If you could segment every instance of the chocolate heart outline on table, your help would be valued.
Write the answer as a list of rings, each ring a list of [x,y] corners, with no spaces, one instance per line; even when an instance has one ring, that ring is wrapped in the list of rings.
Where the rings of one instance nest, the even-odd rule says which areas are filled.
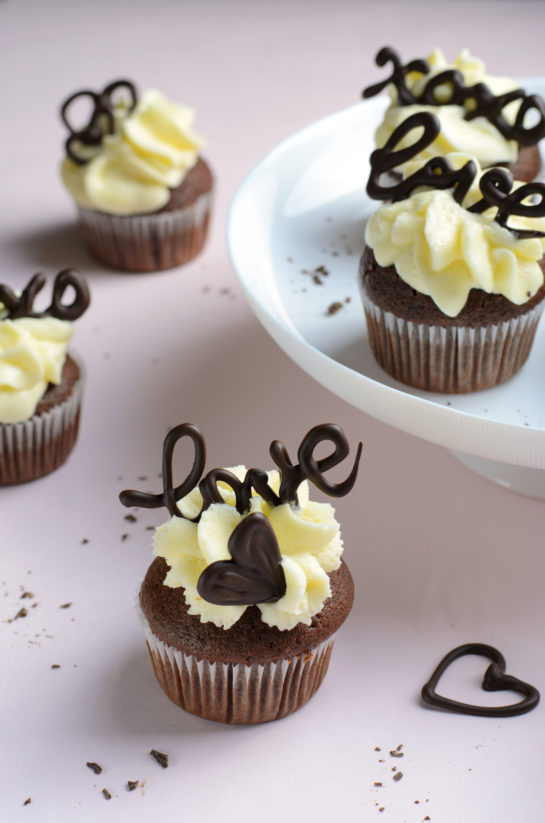
[[[506,662],[501,652],[489,645],[480,643],[468,643],[457,647],[445,655],[433,672],[426,684],[422,687],[421,694],[422,701],[432,707],[454,712],[479,716],[496,717],[504,717],[515,716],[528,712],[538,705],[540,698],[540,693],[536,688],[514,676],[505,673]],[[436,688],[440,679],[448,667],[459,658],[472,654],[485,657],[492,661],[485,671],[482,683],[482,688],[487,691],[511,690],[523,695],[523,699],[517,703],[501,706],[478,706],[447,698],[437,693]]]
[[[233,531],[228,542],[228,549],[232,559],[212,562],[201,574],[197,584],[197,589],[201,597],[211,603],[218,605],[251,605],[277,601],[285,594],[286,588],[285,576],[281,563],[281,554],[274,530],[265,515],[255,512],[244,518]]]

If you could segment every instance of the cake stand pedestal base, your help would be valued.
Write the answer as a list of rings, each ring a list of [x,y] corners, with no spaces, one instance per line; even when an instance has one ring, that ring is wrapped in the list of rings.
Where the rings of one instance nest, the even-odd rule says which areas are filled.
[[[510,490],[529,496],[545,500],[545,470],[528,468],[504,463],[497,461],[466,454],[461,452],[450,450],[450,453],[467,467],[478,474]]]

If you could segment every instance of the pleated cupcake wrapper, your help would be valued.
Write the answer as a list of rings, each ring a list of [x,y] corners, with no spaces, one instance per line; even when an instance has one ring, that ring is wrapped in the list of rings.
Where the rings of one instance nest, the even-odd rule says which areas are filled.
[[[200,252],[206,240],[213,192],[205,192],[192,204],[177,210],[145,215],[118,216],[96,211],[77,205],[80,227],[89,250],[99,261],[111,267],[127,271],[154,271],[173,267],[189,261]]]
[[[69,354],[79,367],[80,375],[73,387],[70,396],[63,402],[40,415],[36,415],[26,421],[10,424],[0,424],[0,485],[14,484],[36,479],[50,473],[65,462],[73,447],[77,437],[85,377],[83,362],[71,350]]]
[[[334,641],[333,635],[311,650],[302,654],[275,662],[249,665],[234,663],[209,662],[184,653],[165,644],[154,635],[146,619],[138,607],[150,656],[156,676],[165,693],[181,708],[202,718],[232,724],[252,724],[278,719],[294,711],[306,703],[317,690],[327,670]]]
[[[508,379],[520,369],[528,357],[539,318],[543,310],[543,302],[524,314],[503,322],[474,328],[461,326],[432,326],[405,320],[379,307],[364,295],[363,299],[367,323],[369,342],[376,360],[383,369],[398,380],[417,388],[444,393],[463,393],[492,387]]]

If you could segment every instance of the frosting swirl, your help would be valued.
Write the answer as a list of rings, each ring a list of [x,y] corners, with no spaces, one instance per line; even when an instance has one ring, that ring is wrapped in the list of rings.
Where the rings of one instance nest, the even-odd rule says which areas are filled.
[[[114,133],[104,135],[98,151],[83,166],[66,156],[60,169],[63,182],[78,204],[92,209],[119,215],[126,215],[156,211],[166,205],[170,197],[170,190],[179,186],[187,173],[196,163],[203,140],[192,129],[195,112],[190,108],[169,100],[158,90],[148,90],[143,93],[132,110],[127,100],[118,103],[113,110]]]
[[[518,238],[494,220],[495,208],[490,208],[481,214],[470,212],[466,207],[479,200],[478,172],[462,204],[457,203],[449,190],[419,190],[406,199],[381,205],[368,222],[365,235],[366,244],[371,247],[379,264],[384,267],[393,265],[401,278],[419,293],[429,296],[446,316],[454,317],[463,309],[472,288],[502,295],[515,304],[520,305],[528,301],[543,285],[544,275],[539,263],[545,251],[545,237]],[[545,218],[527,218],[513,215],[511,222],[514,228],[545,230]],[[454,167],[461,168],[469,157],[462,154],[449,154],[448,158]],[[407,176],[423,163],[418,159],[405,163]]]
[[[49,383],[59,384],[68,346],[73,330],[71,322],[50,317],[36,318],[1,319],[3,306],[0,302],[0,423],[16,423],[29,419],[34,413]]]
[[[391,102],[375,134],[375,144],[381,148],[398,125],[416,112],[425,111],[435,114],[440,119],[440,133],[434,142],[424,149],[419,157],[425,160],[458,151],[470,154],[478,159],[483,167],[503,163],[513,162],[519,153],[517,141],[504,138],[495,126],[482,116],[465,121],[466,107],[455,105],[432,106],[428,105],[398,105],[397,94],[393,86],[390,90]],[[406,80],[407,86],[417,97],[433,77],[447,69],[458,69],[467,85],[484,83],[494,95],[500,95],[520,87],[512,78],[487,75],[483,61],[470,54],[467,49],[462,50],[451,65],[440,50],[436,49],[427,59],[431,69],[428,74],[408,73]],[[519,100],[506,105],[504,112],[507,120],[514,123],[520,104]],[[436,96],[441,99],[439,87]]]
[[[202,512],[199,522],[192,522],[185,518],[195,516],[202,509],[202,495],[196,488],[177,503],[185,517],[172,516],[155,531],[154,554],[163,557],[170,567],[163,585],[183,588],[190,614],[198,615],[202,622],[212,622],[225,630],[235,624],[247,607],[236,605],[213,605],[198,595],[197,584],[202,571],[213,562],[230,559],[227,546],[230,535],[245,516],[254,512],[261,512],[267,517],[275,533],[282,558],[281,563],[286,583],[286,593],[276,602],[258,604],[263,622],[283,630],[293,629],[299,622],[310,626],[312,616],[318,613],[331,593],[328,573],[340,568],[342,549],[340,530],[331,505],[309,501],[307,481],[299,487],[298,506],[287,503],[275,506],[268,503],[258,494],[253,493],[249,511],[243,514],[237,512],[234,492],[222,483],[220,487],[224,503],[214,503]],[[278,471],[270,471],[267,476],[270,487],[278,491],[280,482]],[[230,469],[240,480],[247,474],[244,465]]]

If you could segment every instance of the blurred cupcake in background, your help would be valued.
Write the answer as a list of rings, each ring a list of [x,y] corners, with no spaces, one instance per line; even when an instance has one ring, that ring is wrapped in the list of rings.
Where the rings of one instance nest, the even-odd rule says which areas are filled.
[[[0,284],[0,485],[20,483],[36,479],[53,471],[65,462],[77,438],[85,374],[83,364],[78,356],[68,348],[73,332],[73,321],[83,314],[91,301],[85,279],[75,270],[65,269],[55,279],[51,303],[48,308],[38,312],[34,307],[34,299],[45,283],[45,276],[37,273],[19,295],[8,286]],[[62,302],[66,289],[73,289],[74,295],[71,303]]]
[[[70,133],[65,143],[66,155],[61,167],[62,180],[76,203],[82,235],[91,255],[107,266],[124,271],[143,272],[172,268],[188,262],[200,253],[205,243],[209,225],[213,188],[213,178],[209,166],[200,156],[203,140],[193,129],[195,113],[191,108],[169,100],[158,90],[148,90],[139,95],[133,83],[127,80],[116,80],[99,92],[84,90],[72,94],[62,105],[61,116]],[[79,116],[80,125],[74,125]]]

